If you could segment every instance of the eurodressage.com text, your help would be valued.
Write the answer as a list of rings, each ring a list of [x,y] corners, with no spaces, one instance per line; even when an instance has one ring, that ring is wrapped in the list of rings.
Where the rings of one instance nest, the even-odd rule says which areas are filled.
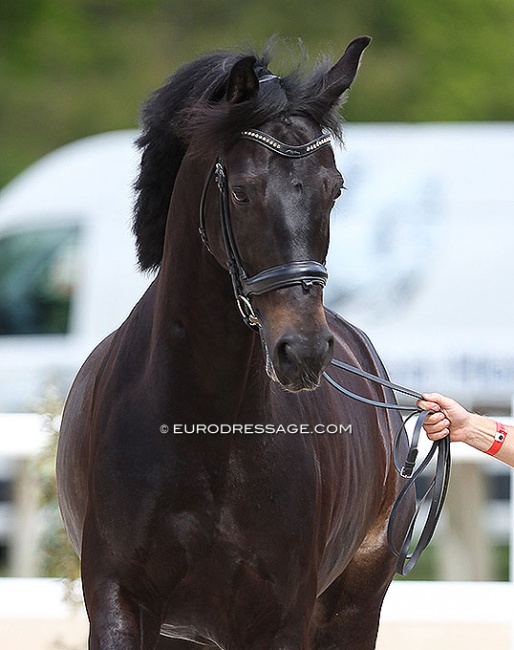
[[[261,435],[266,434],[270,435],[281,434],[316,435],[327,435],[352,434],[352,425],[332,424],[318,424],[314,425],[306,424],[240,424],[207,424],[197,423],[195,424],[174,424],[170,426],[166,424],[160,425],[160,432],[165,434],[170,433],[176,435],[196,435],[203,434],[214,435],[218,434],[223,435],[239,434],[248,435]]]

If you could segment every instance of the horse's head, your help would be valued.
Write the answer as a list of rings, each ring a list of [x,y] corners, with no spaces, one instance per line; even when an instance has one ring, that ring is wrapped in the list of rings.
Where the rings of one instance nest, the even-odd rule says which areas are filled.
[[[259,125],[258,129],[243,129],[238,140],[218,160],[214,171],[221,196],[220,218],[207,220],[201,227],[215,257],[230,270],[236,297],[246,323],[259,330],[266,353],[268,374],[285,388],[292,391],[316,388],[333,352],[333,337],[327,325],[323,304],[323,289],[326,279],[325,261],[329,242],[329,218],[335,199],[341,194],[343,179],[336,167],[329,137],[308,113],[285,111]],[[370,39],[362,38],[352,42],[341,59],[323,76],[317,101],[327,113],[335,107],[344,91],[348,89],[356,73],[361,55]],[[281,80],[265,71],[257,75],[254,57],[247,57],[234,64],[226,91],[226,101],[237,105],[254,100],[265,84],[281,84]]]
[[[181,67],[152,97],[143,111],[143,131],[137,143],[144,149],[136,189],[138,193],[134,222],[140,266],[145,270],[160,267],[166,240],[177,246],[167,215],[182,214],[186,203],[194,211],[198,198],[192,174],[207,174],[200,208],[202,237],[219,263],[231,272],[235,296],[247,324],[259,330],[266,349],[268,373],[289,390],[315,389],[332,354],[333,338],[327,326],[322,301],[323,288],[327,275],[324,265],[328,247],[330,211],[343,183],[335,164],[328,134],[339,135],[341,121],[337,109],[344,92],[350,87],[369,37],[354,39],[335,66],[320,65],[308,78],[296,73],[280,78],[269,72],[267,57],[218,52]],[[180,193],[174,185],[181,176]],[[209,164],[213,173],[206,172]]]
[[[227,154],[227,200],[233,237],[241,263],[241,273],[245,275],[239,294],[243,296],[241,306],[246,319],[258,326],[266,353],[268,374],[290,391],[317,387],[322,372],[332,357],[333,337],[327,326],[323,305],[323,288],[326,278],[324,266],[329,241],[329,216],[335,199],[341,191],[343,180],[335,166],[332,151],[327,145],[297,158],[282,155],[254,140],[244,139]],[[263,125],[261,138],[298,147],[323,137],[319,129],[305,117],[290,116]]]

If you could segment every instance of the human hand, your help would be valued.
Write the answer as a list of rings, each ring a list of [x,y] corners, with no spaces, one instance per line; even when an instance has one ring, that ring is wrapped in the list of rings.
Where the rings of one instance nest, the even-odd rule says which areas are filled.
[[[436,412],[428,415],[425,420],[423,426],[430,440],[438,440],[450,434],[451,442],[466,442],[469,434],[470,422],[471,415],[466,409],[453,399],[437,393],[426,393],[421,400],[417,402],[418,407],[427,410],[432,410]]]

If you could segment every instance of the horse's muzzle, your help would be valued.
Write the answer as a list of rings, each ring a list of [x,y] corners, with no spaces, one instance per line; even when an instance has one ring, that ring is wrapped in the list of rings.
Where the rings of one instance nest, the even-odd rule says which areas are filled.
[[[324,370],[330,362],[333,356],[334,338],[329,329],[325,328],[316,334],[309,335],[298,333],[285,334],[279,338],[271,355],[271,360],[276,378],[285,389],[294,392],[302,390],[312,390],[318,387]]]

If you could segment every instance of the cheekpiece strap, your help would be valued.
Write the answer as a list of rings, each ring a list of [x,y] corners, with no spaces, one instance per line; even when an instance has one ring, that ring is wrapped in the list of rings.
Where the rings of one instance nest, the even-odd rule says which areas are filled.
[[[273,151],[283,156],[291,158],[299,158],[307,156],[313,153],[324,146],[331,145],[331,135],[323,135],[303,145],[289,145],[284,143],[269,135],[258,130],[250,129],[241,132],[241,138],[252,140]]]

